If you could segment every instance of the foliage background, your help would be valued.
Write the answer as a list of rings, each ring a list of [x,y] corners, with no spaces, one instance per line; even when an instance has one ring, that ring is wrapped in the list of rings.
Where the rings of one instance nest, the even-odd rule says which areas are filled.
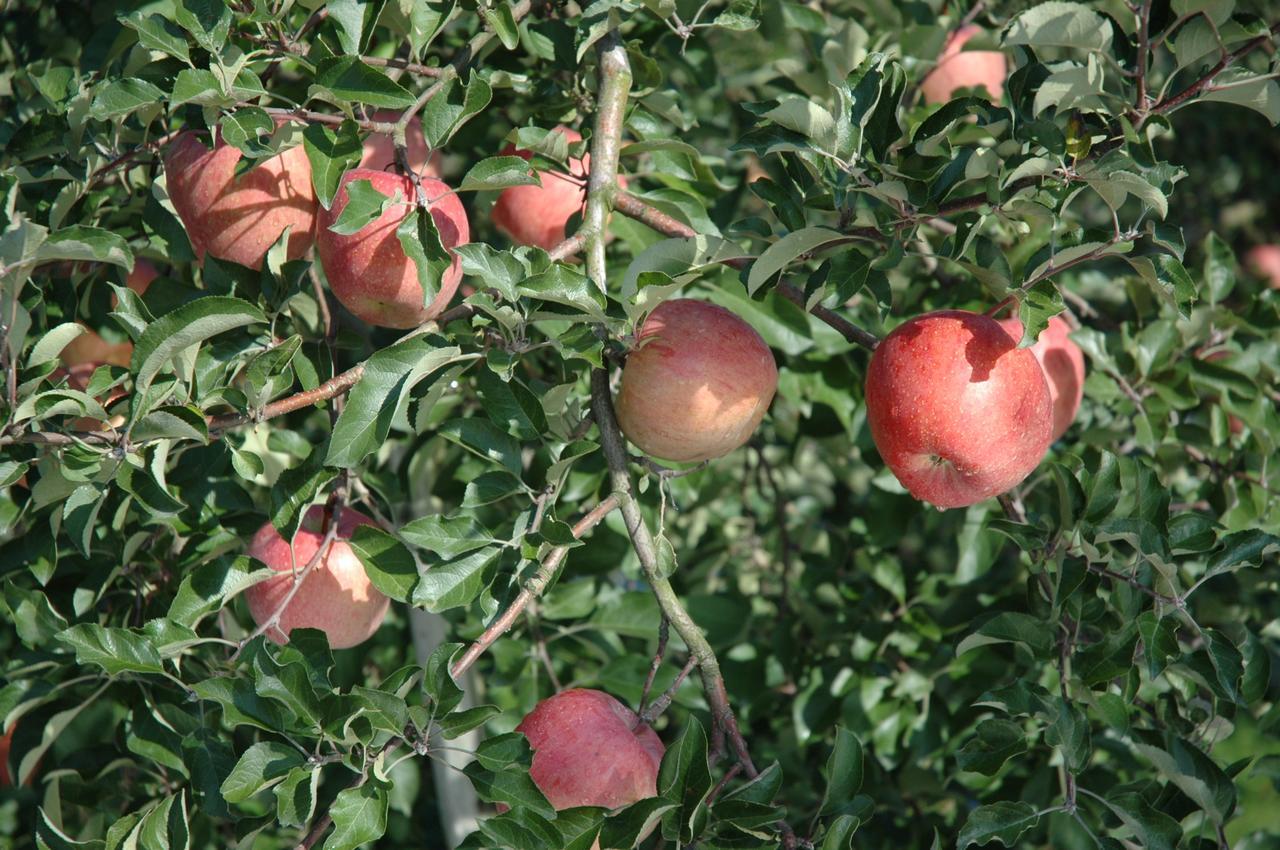
[[[529,756],[507,733],[554,684],[600,687],[636,705],[658,640],[660,611],[617,511],[571,550],[556,584],[474,668],[478,709],[459,709],[442,658],[415,658],[404,603],[363,647],[332,653],[312,634],[283,649],[256,642],[230,657],[250,620],[229,588],[251,572],[242,542],[268,518],[287,528],[303,502],[323,499],[348,467],[352,503],[390,521],[360,546],[371,572],[403,602],[441,613],[454,642],[472,642],[580,516],[612,491],[596,430],[573,434],[589,404],[588,370],[607,361],[586,322],[606,311],[611,339],[623,343],[646,295],[676,282],[747,317],[779,355],[780,394],[752,445],[694,474],[665,481],[633,464],[648,525],[661,530],[675,591],[714,649],[748,748],[764,779],[736,775],[706,803],[734,756],[705,765],[716,731],[696,673],[656,725],[671,751],[658,799],[608,821],[606,836],[629,844],[647,813],[664,818],[658,841],[705,847],[773,846],[777,819],[820,847],[1008,846],[1280,847],[1276,573],[1278,293],[1238,268],[1231,251],[1276,238],[1280,101],[1268,4],[1215,2],[960,5],[940,2],[709,3],[692,31],[697,2],[536,4],[522,20],[505,4],[337,1],[291,53],[278,37],[301,29],[317,3],[8,3],[0,24],[0,267],[6,320],[3,531],[0,715],[14,734],[8,770],[31,784],[0,789],[0,847],[439,846],[443,840],[423,731],[481,726],[487,742],[469,776],[482,798],[515,806],[470,839],[470,846],[588,846],[602,813],[555,816],[520,773]],[[364,107],[404,108],[439,78],[366,65],[364,77],[325,77],[329,94],[308,102],[308,88],[346,54],[451,62],[479,32],[498,32],[426,110],[456,186],[520,127],[592,126],[603,78],[595,51],[619,30],[633,74],[622,167],[638,197],[752,261],[696,270],[692,248],[615,212],[605,302],[578,265],[550,266],[539,253],[513,253],[486,220],[494,191],[466,192],[476,247],[466,252],[475,311],[380,356],[334,421],[330,403],[252,424],[269,400],[311,389],[397,340],[336,310],[332,355],[304,265],[250,272],[213,261],[200,268],[164,197],[155,141],[180,126],[262,126],[254,105],[360,116]],[[929,308],[987,309],[1013,289],[1029,324],[1073,305],[1090,373],[1078,422],[1013,498],[941,514],[908,498],[881,464],[863,422],[861,383],[869,354],[777,292],[780,270],[796,287],[874,334]],[[156,391],[123,403],[132,438],[57,440],[95,407],[55,372],[59,327],[78,320],[140,346]],[[1026,69],[1012,79],[1004,113],[967,100],[931,125],[914,91],[950,27],[973,12]],[[1148,117],[1154,143],[1134,131],[1138,23],[1146,15],[1154,34],[1185,18],[1152,64],[1150,81],[1180,92],[1218,62],[1217,32],[1254,77],[1237,81],[1253,107],[1211,102]],[[135,256],[161,264],[163,281],[109,318],[111,295]],[[248,68],[271,94],[223,89],[207,69]],[[654,690],[670,684],[690,651],[675,634]],[[942,205],[977,195],[991,201],[948,215],[961,234],[931,223]],[[136,368],[100,371],[92,390],[138,386]],[[1080,244],[1078,265],[1047,275],[1040,263]],[[1085,25],[1044,27],[1046,8]],[[246,133],[244,146],[298,142]],[[491,164],[490,189],[514,177]],[[849,131],[833,140],[821,115]]]

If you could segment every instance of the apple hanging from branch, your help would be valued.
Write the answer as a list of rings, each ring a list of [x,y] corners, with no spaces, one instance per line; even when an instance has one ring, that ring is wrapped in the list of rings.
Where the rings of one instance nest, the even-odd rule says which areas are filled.
[[[437,283],[437,291],[429,305],[424,303],[424,293],[416,264],[407,254],[396,230],[414,208],[416,191],[412,180],[406,176],[358,167],[345,173],[331,209],[321,211],[317,249],[332,293],[351,313],[371,324],[394,328],[410,329],[441,314],[454,296],[462,274],[460,258],[455,255]],[[420,184],[428,202],[428,211],[446,251],[471,240],[467,215],[457,195],[444,181],[424,176]],[[378,217],[353,233],[339,233],[332,230],[350,201],[350,184],[367,180],[374,191],[391,198],[399,197],[400,203],[390,203]]]
[[[287,257],[291,260],[301,259],[314,243],[317,211],[319,207],[312,185],[310,163],[301,144],[267,159],[237,177],[236,172],[242,151],[220,140],[213,149],[207,148],[194,131],[179,134],[163,158],[169,196],[184,225],[199,260],[207,254],[258,270],[268,250],[288,228]]]
[[[615,405],[619,426],[628,439],[648,455],[673,462],[696,462],[724,456],[746,442],[761,422],[776,391],[778,375],[773,353],[750,324],[725,308],[692,299],[670,299],[651,311],[636,336],[637,347],[628,355]]]
[[[1039,463],[1052,439],[1053,411],[1045,375],[1032,352],[1019,348],[995,319],[968,311],[946,310],[921,315],[903,323],[881,341],[873,354],[866,378],[867,419],[874,442],[887,465],[911,495],[944,509],[966,506],[1003,493],[1023,480]]]
[[[347,542],[360,525],[376,525],[373,519],[347,507],[340,514],[336,537],[322,561],[306,575],[297,591],[280,612],[277,623],[265,631],[266,636],[278,643],[286,643],[293,628],[312,628],[326,632],[330,647],[337,649],[353,647],[370,638],[381,624],[388,610],[390,600],[372,584],[361,562]],[[245,597],[251,616],[259,626],[266,625],[285,601],[294,584],[294,569],[301,571],[318,550],[325,537],[325,508],[318,505],[310,508],[293,540],[292,557],[289,544],[270,522],[263,525],[252,539],[247,553],[279,574],[246,589]]]
[[[646,724],[641,724],[636,714],[609,694],[596,690],[576,688],[564,691],[540,702],[515,729],[526,736],[534,752],[530,776],[556,810],[580,806],[596,806],[615,809],[657,794],[656,782],[665,748],[656,733]]]

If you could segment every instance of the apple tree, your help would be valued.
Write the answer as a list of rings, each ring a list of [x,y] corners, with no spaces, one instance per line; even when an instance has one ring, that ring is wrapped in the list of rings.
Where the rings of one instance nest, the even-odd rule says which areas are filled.
[[[1280,498],[1280,415],[1280,11],[1264,0],[830,0],[61,0],[0,3],[0,848],[656,848],[1274,848],[1280,840]]]

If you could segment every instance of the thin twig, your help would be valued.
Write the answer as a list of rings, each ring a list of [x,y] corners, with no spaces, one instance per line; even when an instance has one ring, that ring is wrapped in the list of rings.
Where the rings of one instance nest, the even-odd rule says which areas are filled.
[[[482,634],[453,665],[451,672],[455,679],[466,672],[494,642],[511,628],[528,605],[542,594],[569,552],[570,546],[559,546],[550,550],[537,571],[524,585],[521,591],[504,612],[489,625]],[[620,502],[615,496],[609,496],[581,518],[572,528],[573,537],[579,538],[602,521],[610,512],[619,506]]]
[[[656,650],[651,662],[650,669],[643,686],[638,706],[637,715],[641,718],[645,711],[651,689],[657,673],[661,666],[665,656],[669,637],[669,622],[664,615],[659,622],[658,639]]]
[[[640,723],[651,726],[658,717],[663,713],[673,700],[676,692],[693,669],[699,663],[696,656],[691,655],[682,669],[670,686],[642,712],[639,719]]]

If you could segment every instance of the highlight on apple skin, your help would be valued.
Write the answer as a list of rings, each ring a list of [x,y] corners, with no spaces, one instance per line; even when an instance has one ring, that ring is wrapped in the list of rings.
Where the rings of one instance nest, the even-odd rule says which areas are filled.
[[[566,238],[566,223],[582,210],[586,199],[586,185],[590,164],[590,155],[584,155],[581,159],[569,158],[570,176],[557,172],[538,172],[541,184],[510,187],[502,191],[492,209],[492,220],[495,226],[517,244],[536,246],[548,251]],[[509,144],[500,151],[503,156],[519,156],[527,160],[532,159],[532,153]],[[564,126],[558,126],[552,131],[562,134],[570,143],[581,141],[581,133]],[[618,175],[619,189],[625,189],[627,185],[625,177]]]
[[[1280,289],[1280,244],[1263,244],[1252,247],[1245,255],[1244,262],[1246,267],[1251,273],[1267,282],[1271,288]]]
[[[991,99],[998,102],[1001,98],[1007,72],[1007,60],[1004,54],[998,51],[963,51],[963,45],[983,31],[980,27],[971,24],[960,28],[949,36],[937,64],[921,83],[921,91],[925,102],[929,104],[947,103],[957,90],[964,88],[984,88]]]
[[[61,362],[69,367],[87,363],[98,365],[104,363],[128,368],[132,356],[133,344],[127,340],[117,343],[110,343],[94,330],[87,330],[64,347],[60,355]],[[136,259],[134,267],[126,279],[126,287],[142,296],[159,273],[155,266],[147,259]],[[117,300],[114,295],[112,299],[113,307]]]
[[[1019,348],[994,319],[968,311],[946,310],[917,316],[896,328],[875,347],[866,378],[867,418],[872,437],[884,461],[911,495],[943,509],[967,506],[1007,491],[1033,472],[1051,442],[1053,417],[1048,385],[1038,361],[1030,351]]]
[[[1053,316],[1034,344],[1027,347],[1040,363],[1047,381],[1053,410],[1053,423],[1052,440],[1058,440],[1074,420],[1083,398],[1085,371],[1084,355],[1078,345],[1070,339],[1071,326],[1060,316]],[[1017,345],[1023,336],[1023,324],[1016,318],[1006,318],[999,323]]]
[[[439,169],[440,151],[429,151],[422,128],[420,117],[415,116],[406,127],[406,144],[409,166],[422,177],[440,177]],[[376,170],[388,170],[394,167],[394,143],[391,135],[380,133],[370,133],[363,142],[363,153],[359,166]],[[396,123],[402,114],[395,110],[377,110],[370,116],[371,120],[386,123]]]
[[[368,640],[381,625],[389,607],[389,599],[372,584],[362,564],[347,542],[360,525],[376,525],[372,519],[348,507],[340,512],[337,535],[324,559],[307,576],[280,616],[278,625],[267,630],[265,635],[276,643],[286,643],[293,628],[316,628],[326,633],[330,647],[335,649],[350,648]],[[301,571],[317,551],[325,535],[322,526],[326,510],[318,504],[309,509],[294,539],[292,559],[289,544],[268,521],[252,537],[247,553],[280,574],[252,586],[244,592],[251,617],[260,626],[267,622],[287,596],[293,584],[293,567]]]
[[[534,751],[530,776],[556,810],[580,806],[597,806],[613,809],[656,795],[656,782],[665,747],[649,725],[640,724],[637,715],[611,695],[597,690],[576,688],[564,691],[540,702],[515,729],[525,735]]]
[[[724,456],[746,442],[761,422],[777,389],[778,372],[772,352],[752,326],[724,307],[691,299],[670,299],[651,311],[636,335],[636,348],[628,355],[615,405],[619,426],[629,440],[648,455],[672,462],[696,462]]]
[[[266,160],[237,177],[235,173],[242,153],[235,147],[219,140],[213,149],[207,148],[194,131],[181,133],[165,153],[164,164],[169,196],[185,227],[199,261],[207,254],[258,270],[269,248],[290,227],[286,253],[289,260],[301,259],[314,243],[318,204],[311,181],[311,167],[301,144]]]
[[[400,329],[413,328],[441,314],[454,296],[462,274],[460,258],[456,256],[438,284],[438,293],[427,307],[415,264],[407,255],[395,231],[411,209],[416,193],[412,180],[401,175],[359,167],[345,173],[331,209],[321,212],[317,248],[332,293],[349,311],[369,324]],[[446,250],[470,242],[469,220],[460,200],[448,185],[436,178],[421,178],[421,186],[430,202],[430,213]],[[343,236],[330,230],[349,201],[347,185],[356,180],[369,180],[375,190],[392,197],[398,193],[403,203],[392,204],[380,217],[355,233]]]

